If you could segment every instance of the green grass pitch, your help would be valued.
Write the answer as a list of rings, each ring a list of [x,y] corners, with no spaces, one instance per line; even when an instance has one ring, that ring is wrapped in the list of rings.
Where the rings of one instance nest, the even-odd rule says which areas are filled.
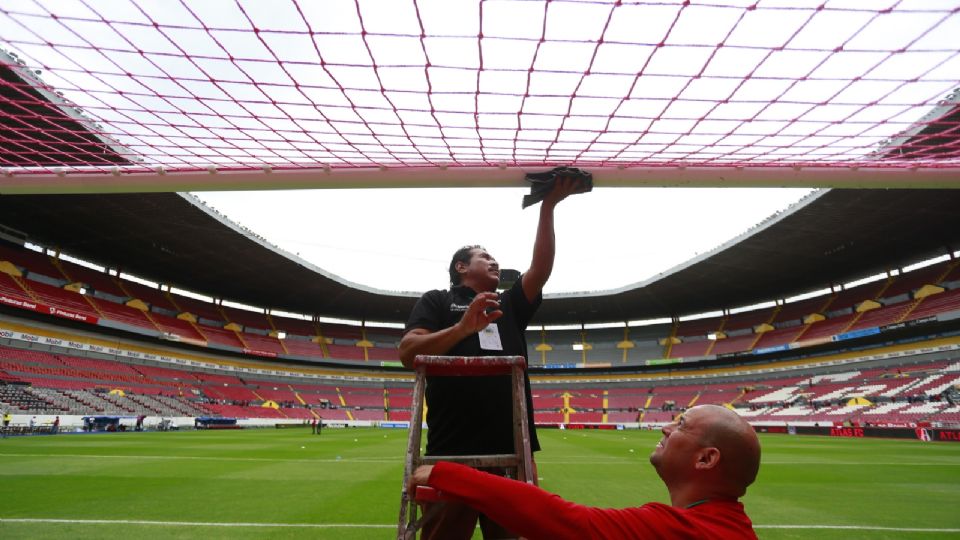
[[[300,538],[345,540],[395,537],[406,432],[402,430],[353,428],[324,430],[323,436],[312,436],[307,429],[69,435],[8,438],[0,441],[0,538],[105,538],[109,537],[209,539]],[[765,435],[760,478],[743,500],[761,539],[960,538],[960,444]],[[660,435],[650,431],[576,431],[540,430],[544,450],[537,457],[542,486],[582,504],[619,507],[667,500],[667,492],[646,459]]]

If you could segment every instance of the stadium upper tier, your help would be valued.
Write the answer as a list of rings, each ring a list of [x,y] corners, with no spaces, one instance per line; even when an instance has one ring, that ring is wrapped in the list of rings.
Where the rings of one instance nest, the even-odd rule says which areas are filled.
[[[533,366],[554,367],[642,365],[664,359],[701,360],[727,355],[783,351],[878,334],[905,326],[960,318],[960,261],[951,259],[908,272],[808,299],[726,315],[650,326],[569,330],[529,329],[528,334],[529,356]],[[243,310],[152,288],[21,247],[0,243],[0,303],[9,309],[39,312],[44,316],[70,320],[151,337],[240,354],[311,361],[358,362],[378,366],[385,362],[396,364],[400,329],[321,323]]]
[[[833,190],[816,193],[715,250],[649,279],[638,275],[637,283],[615,290],[547,295],[533,323],[551,325],[635,321],[689,316],[787,298],[834,286],[956,251],[960,245],[960,190]],[[275,247],[187,195],[148,194],[0,197],[0,232],[13,242],[41,245],[104,267],[212,297],[266,309],[356,321],[404,322],[421,292],[385,292],[353,283]],[[635,249],[637,257],[657,257],[643,251],[643,232],[636,232],[623,249]],[[177,309],[155,293],[142,292],[144,301],[172,311]],[[202,317],[204,306],[183,306]],[[583,289],[591,289],[591,276],[583,275]],[[670,235],[669,228],[656,233]]]

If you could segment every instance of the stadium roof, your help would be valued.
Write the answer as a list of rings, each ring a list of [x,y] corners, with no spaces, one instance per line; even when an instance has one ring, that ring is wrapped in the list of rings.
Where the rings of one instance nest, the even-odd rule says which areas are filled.
[[[549,295],[536,318],[537,324],[565,324],[626,321],[689,315],[787,297],[838,284],[960,250],[960,190],[833,190],[816,192],[797,205],[716,250],[642,283],[614,291]],[[281,251],[249,231],[241,229],[188,196],[171,194],[0,196],[0,222],[7,234],[155,281],[254,306],[354,320],[403,322],[419,294],[386,292],[359,286]]]

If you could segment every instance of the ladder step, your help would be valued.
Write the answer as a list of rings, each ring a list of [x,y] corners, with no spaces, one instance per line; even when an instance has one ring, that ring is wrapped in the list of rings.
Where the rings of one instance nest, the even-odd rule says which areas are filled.
[[[516,454],[492,454],[488,455],[470,455],[448,456],[424,456],[419,459],[422,465],[431,465],[441,461],[453,462],[463,464],[472,467],[516,467],[521,463]]]

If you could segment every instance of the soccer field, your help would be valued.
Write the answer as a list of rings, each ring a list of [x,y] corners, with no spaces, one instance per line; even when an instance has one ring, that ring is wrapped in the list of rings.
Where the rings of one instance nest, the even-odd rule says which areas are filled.
[[[406,431],[400,430],[353,428],[324,430],[322,437],[311,435],[307,429],[105,434],[20,437],[0,440],[0,538],[240,538],[366,539],[395,537]],[[960,444],[911,441],[761,435],[764,453],[760,476],[744,501],[761,539],[960,538]],[[537,455],[542,486],[579,503],[602,506],[628,506],[650,501],[668,502],[666,491],[646,459],[660,434],[648,431],[574,431],[540,430],[544,450]]]

